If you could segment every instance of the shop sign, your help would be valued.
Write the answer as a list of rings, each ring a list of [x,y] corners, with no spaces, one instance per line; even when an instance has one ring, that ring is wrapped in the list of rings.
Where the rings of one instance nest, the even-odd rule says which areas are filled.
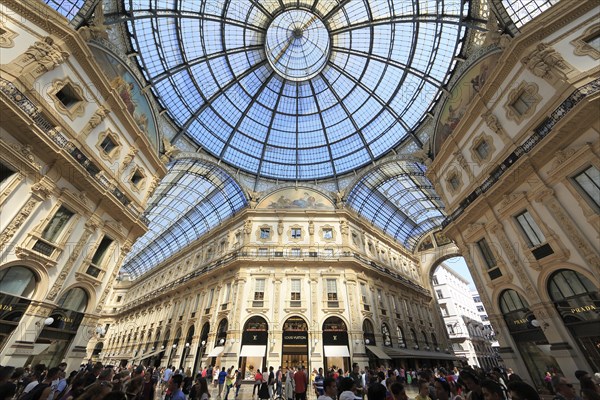
[[[308,342],[308,334],[307,332],[297,331],[291,331],[287,332],[283,332],[283,343],[286,344],[302,344],[306,345]]]
[[[2,293],[0,293],[0,320],[4,321],[15,322],[19,322],[21,318],[29,306],[31,302],[31,300],[18,297]]]

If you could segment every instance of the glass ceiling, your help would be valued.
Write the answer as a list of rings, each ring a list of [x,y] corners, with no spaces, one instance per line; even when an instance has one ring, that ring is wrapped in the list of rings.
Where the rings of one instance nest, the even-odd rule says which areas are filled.
[[[445,217],[443,210],[444,206],[425,174],[426,169],[424,165],[413,161],[398,161],[384,164],[378,168],[368,173],[353,187],[348,196],[348,205],[364,218],[404,245],[408,249],[413,251],[421,237],[439,226]]]
[[[149,230],[137,240],[124,262],[121,271],[137,277],[193,242],[247,205],[246,199],[241,188],[227,173],[217,166],[194,159],[180,159],[169,164],[169,172],[163,179],[150,200],[145,215],[148,219]]]
[[[433,105],[455,64],[453,58],[462,48],[469,3],[459,0],[125,0],[125,13],[118,18],[126,21],[138,62],[154,93],[181,130],[174,141],[185,135],[218,158],[242,170],[262,176],[287,180],[308,180],[336,176],[370,163],[404,140],[412,140],[421,145],[413,132]]]
[[[45,3],[65,17],[70,20],[74,19],[77,14],[83,7],[87,0],[43,0]]]
[[[502,4],[507,12],[509,17],[519,29],[526,23],[553,5],[559,2],[559,0],[502,0]]]

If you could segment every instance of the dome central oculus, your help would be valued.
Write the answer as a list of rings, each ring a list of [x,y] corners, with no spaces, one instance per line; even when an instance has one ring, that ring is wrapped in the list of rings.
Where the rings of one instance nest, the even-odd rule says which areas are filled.
[[[308,11],[300,9],[286,11],[278,15],[271,23],[267,31],[265,45],[265,49],[268,61],[274,70],[283,78],[294,81],[302,81],[310,79],[321,71],[327,63],[330,51],[330,39],[328,31],[322,21],[314,14]]]

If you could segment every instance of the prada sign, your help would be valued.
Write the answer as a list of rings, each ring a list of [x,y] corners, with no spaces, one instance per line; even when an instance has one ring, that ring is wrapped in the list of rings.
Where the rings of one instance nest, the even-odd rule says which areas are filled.
[[[73,332],[77,332],[78,329],[84,317],[84,314],[75,311],[62,308],[55,308],[50,316],[54,319],[53,324],[49,326],[49,328],[60,329],[58,330]]]
[[[0,293],[0,321],[5,321],[18,323],[29,306],[31,302],[31,300],[10,295],[4,293]]]

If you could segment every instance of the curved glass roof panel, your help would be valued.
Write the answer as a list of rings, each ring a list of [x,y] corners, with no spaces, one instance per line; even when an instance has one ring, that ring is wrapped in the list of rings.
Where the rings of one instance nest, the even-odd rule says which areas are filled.
[[[352,209],[401,243],[408,249],[412,251],[422,236],[440,226],[445,216],[443,210],[444,206],[425,174],[426,166],[414,161],[397,161],[384,164],[366,173],[350,191],[347,202]]]
[[[68,19],[71,20],[75,18],[80,10],[85,6],[86,0],[43,0],[45,4],[46,4],[55,10]]]
[[[125,0],[125,13],[119,18],[126,21],[138,62],[155,95],[179,127],[178,137],[186,135],[216,157],[242,170],[262,176],[287,180],[309,180],[334,176],[353,170],[370,163],[404,140],[412,140],[421,145],[413,132],[433,104],[455,64],[454,58],[461,50],[466,28],[463,24],[469,6],[462,0],[302,0],[179,0]]]
[[[214,165],[194,159],[178,159],[169,164],[169,172],[163,179],[150,200],[145,215],[149,222],[149,230],[135,242],[131,251],[125,260],[121,271],[129,273],[134,277],[139,276],[198,239],[207,232],[248,205],[241,187],[224,170]]]
[[[520,29],[525,24],[553,5],[559,2],[561,0],[502,0],[502,4],[516,27]]]

